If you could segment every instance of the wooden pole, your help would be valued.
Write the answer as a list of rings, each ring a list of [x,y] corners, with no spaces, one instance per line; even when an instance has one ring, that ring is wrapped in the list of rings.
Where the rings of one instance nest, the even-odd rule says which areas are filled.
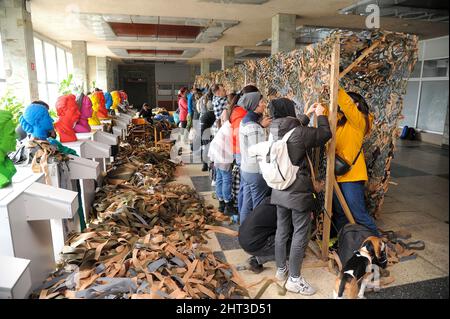
[[[344,197],[336,180],[334,180],[334,189],[336,193],[338,199],[345,214],[347,218],[351,224],[355,224],[355,221],[351,212],[346,202],[345,197]]]
[[[339,74],[339,79],[343,77],[344,76],[356,66],[366,57],[380,44],[380,41],[376,41],[378,42],[373,43],[370,47],[366,48],[358,58],[353,62],[343,71]]]
[[[336,130],[337,122],[337,111],[338,105],[337,101],[339,84],[338,83],[339,75],[340,53],[340,39],[337,35],[335,44],[333,46],[331,60],[330,89],[330,97],[329,114],[328,118],[332,135],[332,137],[328,144],[327,153],[327,163],[325,189],[325,208],[327,213],[324,214],[323,236],[322,241],[322,257],[325,261],[328,257],[328,250],[329,242],[332,211],[332,205],[333,191],[335,179],[334,171],[335,167]]]

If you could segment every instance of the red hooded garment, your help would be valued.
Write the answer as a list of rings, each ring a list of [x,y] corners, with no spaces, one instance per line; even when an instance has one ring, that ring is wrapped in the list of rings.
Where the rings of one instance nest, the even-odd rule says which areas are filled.
[[[233,110],[230,117],[230,123],[233,131],[232,133],[233,153],[236,154],[240,154],[240,150],[239,131],[240,123],[247,113],[247,111],[243,108],[239,106],[236,106]]]
[[[58,134],[60,138],[61,143],[77,141],[77,138],[74,129],[75,123],[77,123],[80,117],[80,112],[77,104],[75,95],[71,94],[67,94],[69,95],[60,96],[56,103],[56,109],[58,116],[58,121],[54,125],[55,129]]]

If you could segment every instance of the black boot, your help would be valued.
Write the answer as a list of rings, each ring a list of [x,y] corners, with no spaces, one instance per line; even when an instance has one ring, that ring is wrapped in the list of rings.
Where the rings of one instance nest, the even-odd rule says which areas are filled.
[[[225,207],[224,214],[228,216],[232,216],[236,214],[236,213],[233,202],[229,202],[225,204]]]
[[[208,171],[208,164],[207,163],[203,163],[203,166],[201,170],[204,171],[202,172]]]
[[[223,201],[219,201],[219,205],[218,210],[223,213],[225,209],[225,202]]]
[[[248,262],[249,266],[249,270],[256,274],[261,273],[264,269],[263,265],[258,263],[257,258],[254,256],[253,256],[249,258]]]

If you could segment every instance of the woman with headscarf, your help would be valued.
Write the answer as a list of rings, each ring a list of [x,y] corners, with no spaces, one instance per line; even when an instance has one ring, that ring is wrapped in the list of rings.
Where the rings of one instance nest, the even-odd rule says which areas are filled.
[[[331,133],[327,117],[323,115],[325,109],[319,104],[315,104],[304,114],[296,118],[294,101],[284,98],[272,100],[269,104],[269,111],[273,119],[270,129],[274,141],[281,139],[287,133],[294,130],[287,141],[288,154],[292,164],[299,167],[294,183],[285,190],[272,189],[271,204],[277,205],[277,228],[275,238],[275,256],[277,268],[276,278],[283,282],[289,274],[289,278],[286,283],[286,290],[306,295],[311,295],[315,293],[315,289],[301,276],[301,267],[306,248],[309,241],[308,234],[312,218],[311,213],[313,202],[315,196],[306,154],[312,148],[324,145],[331,137]],[[318,128],[308,127],[309,117],[314,111],[317,116]],[[286,264],[287,244],[292,232],[292,237],[289,258],[289,268]]]
[[[269,194],[270,190],[261,173],[256,158],[249,156],[248,150],[250,146],[255,145],[266,140],[263,128],[270,126],[271,119],[263,116],[266,106],[261,94],[258,90],[257,92],[244,93],[239,100],[238,105],[242,106],[247,112],[246,116],[241,120],[239,131],[239,140],[241,156],[241,166],[242,202],[240,214],[240,222],[242,223],[250,212]]]

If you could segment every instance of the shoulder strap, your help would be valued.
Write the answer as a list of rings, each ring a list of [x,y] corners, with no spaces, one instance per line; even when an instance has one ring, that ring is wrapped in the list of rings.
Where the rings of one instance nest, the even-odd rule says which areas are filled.
[[[359,157],[363,147],[362,145],[357,155],[351,165],[352,166],[355,164],[358,158]]]
[[[296,128],[294,128],[292,129],[283,136],[282,140],[285,144],[286,143]]]
[[[314,182],[316,180],[315,173],[314,171],[312,162],[308,154],[308,152],[306,148],[305,149],[306,156],[308,161],[311,174],[311,177]]]

